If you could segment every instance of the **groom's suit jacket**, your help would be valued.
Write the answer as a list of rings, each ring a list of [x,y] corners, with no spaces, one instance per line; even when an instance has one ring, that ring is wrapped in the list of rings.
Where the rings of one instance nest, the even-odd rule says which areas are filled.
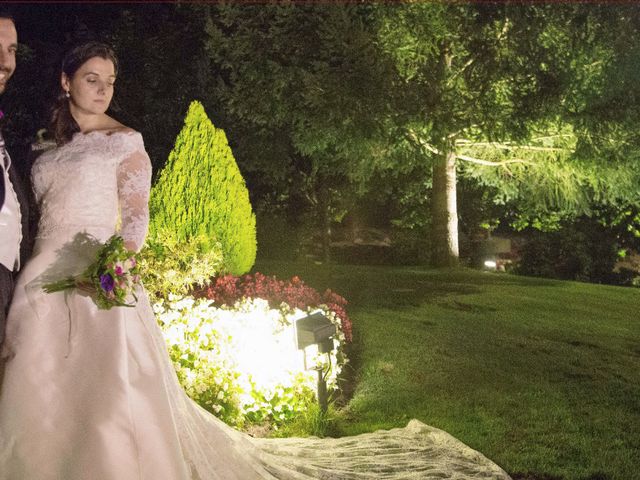
[[[31,253],[34,239],[34,217],[29,213],[33,211],[31,207],[35,204],[28,180],[29,179],[30,165],[20,165],[26,168],[20,168],[18,161],[12,156],[11,165],[8,172],[9,179],[16,194],[17,200],[20,205],[22,238],[20,244],[20,265],[24,266]],[[4,265],[0,265],[0,346],[4,339],[6,316],[13,293],[15,273],[8,269]],[[3,205],[8,193],[9,186],[5,184],[4,175],[0,175],[0,209]],[[6,238],[0,228],[0,241],[6,241]],[[0,381],[2,377],[2,369],[0,365]],[[4,162],[3,156],[0,160]],[[4,232],[6,236],[9,232]]]
[[[20,265],[23,266],[30,256],[35,237],[36,225],[36,210],[30,180],[31,161],[27,162],[25,159],[26,155],[21,158],[11,155],[12,165],[9,171],[9,176],[20,205],[22,229],[22,239],[20,247]],[[7,187],[4,183],[4,178],[0,174],[0,181],[2,184],[0,187],[0,208],[2,207],[7,191]]]

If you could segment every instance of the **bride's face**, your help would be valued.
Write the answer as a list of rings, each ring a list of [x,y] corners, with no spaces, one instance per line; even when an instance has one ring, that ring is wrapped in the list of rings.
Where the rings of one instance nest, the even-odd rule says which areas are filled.
[[[85,62],[75,73],[70,79],[64,72],[61,79],[62,88],[70,94],[70,102],[73,109],[85,114],[103,114],[108,108],[113,96],[114,89],[114,85],[116,78],[114,65],[111,60],[106,59],[99,57],[93,57]]]

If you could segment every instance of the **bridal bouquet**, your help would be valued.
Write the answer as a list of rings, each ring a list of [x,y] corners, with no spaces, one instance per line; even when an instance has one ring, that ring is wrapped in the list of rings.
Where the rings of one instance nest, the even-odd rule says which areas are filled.
[[[107,310],[115,306],[134,306],[137,299],[135,292],[135,287],[140,284],[139,266],[134,253],[125,248],[123,239],[118,236],[112,236],[99,250],[94,261],[82,274],[44,285],[43,288],[45,292],[50,293],[76,288],[87,293],[93,297],[98,308]],[[127,300],[133,297],[133,303]]]

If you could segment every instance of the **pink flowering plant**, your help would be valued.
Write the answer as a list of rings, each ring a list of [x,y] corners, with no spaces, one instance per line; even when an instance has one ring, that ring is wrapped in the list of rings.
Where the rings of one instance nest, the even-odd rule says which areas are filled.
[[[219,306],[233,306],[237,301],[247,298],[260,298],[266,300],[272,308],[280,310],[284,317],[294,309],[309,310],[320,308],[334,314],[339,331],[347,342],[352,342],[352,323],[346,311],[347,300],[329,289],[322,294],[315,289],[307,285],[297,275],[288,280],[281,280],[273,276],[267,276],[258,272],[254,274],[239,276],[227,275],[215,277],[209,285],[193,292],[196,298],[207,298]]]
[[[139,265],[134,252],[127,250],[123,240],[120,236],[112,236],[98,251],[94,262],[81,274],[43,285],[44,292],[51,293],[72,289],[80,290],[90,295],[94,300],[99,309],[109,310],[113,307],[120,306],[130,307],[135,305],[137,298],[135,294],[135,289],[140,283]]]

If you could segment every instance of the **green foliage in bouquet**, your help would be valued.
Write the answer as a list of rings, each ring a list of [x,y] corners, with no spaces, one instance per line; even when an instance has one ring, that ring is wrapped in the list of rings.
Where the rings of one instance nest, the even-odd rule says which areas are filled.
[[[46,294],[75,289],[85,292],[91,296],[99,309],[109,310],[113,307],[123,306],[128,307],[134,306],[137,301],[135,290],[140,282],[140,266],[136,258],[136,253],[125,248],[123,238],[114,234],[97,251],[96,260],[90,264],[82,274],[65,278],[42,286]]]
[[[152,238],[158,234],[172,237],[179,242],[185,242],[199,236],[210,239],[209,247],[213,248],[217,241],[222,247],[225,270],[236,275],[248,272],[255,261],[256,245],[255,215],[252,210],[246,185],[230,149],[224,131],[213,126],[200,102],[194,101],[190,106],[184,124],[166,164],[151,192],[150,205],[150,230]]]
[[[175,236],[164,232],[148,238],[145,248],[138,254],[138,258],[144,284],[147,291],[158,299],[167,298],[169,294],[186,294],[195,287],[204,287],[208,285],[212,275],[223,270],[223,261],[222,248],[219,242],[213,242],[209,239],[202,236],[194,236],[189,242],[179,242]]]

